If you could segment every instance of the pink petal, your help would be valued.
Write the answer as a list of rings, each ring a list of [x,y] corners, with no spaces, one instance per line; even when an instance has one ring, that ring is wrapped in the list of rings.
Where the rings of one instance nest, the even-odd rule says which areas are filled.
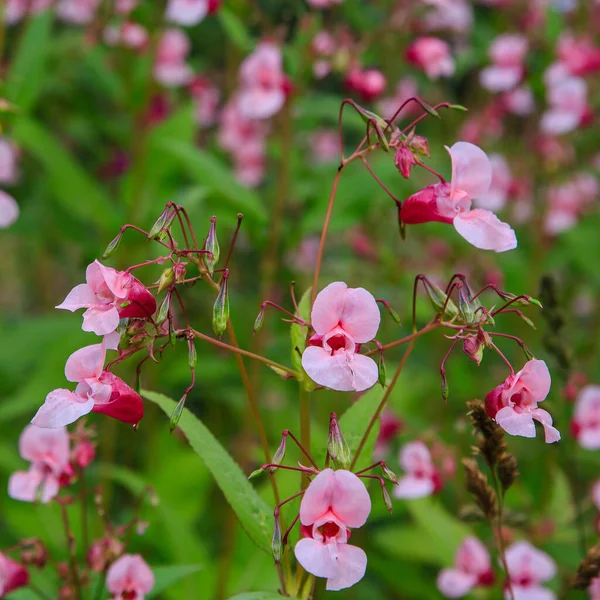
[[[411,475],[407,475],[399,479],[398,484],[393,489],[393,496],[400,499],[415,499],[430,496],[435,491],[435,485],[432,479],[423,477],[418,477]]]
[[[585,422],[596,413],[600,415],[600,385],[587,385],[581,389],[577,397],[575,406],[574,415],[577,421]]]
[[[280,111],[284,104],[286,97],[282,88],[271,89],[253,88],[239,91],[237,99],[239,111],[242,116],[249,119],[268,119]]]
[[[347,285],[342,282],[334,282],[325,287],[317,296],[314,303],[311,314],[311,324],[315,331],[320,335],[324,335],[330,330],[337,326],[342,315],[346,300]]]
[[[8,495],[13,499],[26,502],[36,502],[47,503],[55,497],[58,493],[60,488],[58,479],[49,473],[45,475],[38,470],[33,469],[27,472],[22,471],[14,473],[9,479],[8,488]]]
[[[312,480],[305,493],[302,499],[300,509],[300,520],[303,525],[309,526],[313,524],[320,516],[328,511],[330,507],[334,488],[335,478],[334,471],[329,468],[322,471]]]
[[[79,382],[87,379],[98,378],[102,372],[106,357],[106,350],[104,344],[96,344],[84,347],[74,352],[67,360],[65,367],[65,375],[67,380],[73,382]]]
[[[556,566],[552,558],[547,554],[539,550],[527,541],[522,540],[514,543],[506,550],[506,559],[508,570],[512,580],[517,581],[523,575],[531,578],[536,582],[544,582],[554,577],[556,573]]]
[[[107,351],[108,350],[117,350],[120,342],[120,337],[121,337],[119,333],[115,331],[109,334],[105,335],[103,339],[103,343]]]
[[[339,571],[337,575],[328,578],[326,586],[326,590],[331,591],[336,591],[350,587],[359,582],[365,574],[367,562],[367,555],[362,549],[352,545],[344,544],[338,544],[338,561]]]
[[[115,331],[118,327],[120,318],[117,308],[111,305],[105,305],[107,308],[93,306],[86,311],[83,315],[83,323],[82,327],[83,331],[93,332],[97,335],[106,335]]]
[[[40,427],[54,429],[63,427],[74,422],[82,416],[91,412],[94,406],[94,399],[86,399],[81,397],[66,389],[60,389],[50,392],[46,398],[45,402],[40,408],[31,423]]]
[[[356,528],[360,527],[366,522],[371,510],[371,502],[370,497],[364,483],[354,474],[346,470],[334,470],[333,490],[331,500],[331,509],[344,523],[347,527]]]
[[[407,224],[417,224],[429,222],[436,222],[453,223],[453,218],[441,213],[438,206],[438,196],[450,196],[450,183],[432,185],[425,188],[412,195],[403,202],[400,213],[400,217],[403,222]]]
[[[312,538],[304,538],[295,545],[294,553],[298,561],[306,571],[318,577],[335,577],[339,571],[339,567],[337,562],[331,552],[329,546],[335,544],[325,544]],[[342,545],[337,545],[338,549]]]
[[[453,223],[458,233],[475,247],[486,250],[493,250],[497,252],[502,252],[516,248],[517,244],[515,233],[509,225],[500,221],[492,212],[481,209],[476,209],[461,213],[455,217]]]
[[[451,148],[445,147],[451,156],[452,166],[451,195],[458,190],[465,192],[469,198],[474,199],[485,194],[491,185],[492,177],[492,166],[489,159],[484,151],[477,146],[468,142],[456,142]]]
[[[535,585],[523,586],[513,585],[514,600],[556,600],[556,594],[552,591],[543,587]],[[505,600],[511,600],[512,597],[509,590],[505,590],[504,595]]]
[[[19,207],[16,201],[8,194],[0,189],[0,229],[8,227],[14,223],[19,218]]]
[[[496,421],[508,434],[531,438],[535,437],[535,426],[533,422],[533,418],[530,412],[517,413],[512,407],[507,406],[499,410],[495,416]]]
[[[154,77],[158,82],[167,87],[174,88],[186,85],[193,79],[193,72],[190,66],[184,63],[169,63],[165,64],[157,64],[154,68]]]
[[[93,396],[94,403],[93,412],[100,413],[129,424],[136,425],[144,417],[144,408],[143,401],[139,394],[129,386],[122,379],[111,373],[107,372],[103,372],[99,383],[108,387],[111,391],[110,397],[106,402],[100,395],[100,387],[96,388],[96,392]]]
[[[433,465],[430,452],[426,444],[420,440],[416,440],[405,444],[400,450],[399,459],[400,465],[404,471],[411,473],[418,471],[431,472],[433,469]]]
[[[471,575],[460,570],[456,569],[444,569],[439,573],[436,584],[439,590],[446,598],[459,598],[469,593],[477,584],[478,579],[475,575]]]
[[[80,284],[71,290],[61,305],[56,306],[57,309],[64,309],[72,312],[81,308],[88,308],[96,305],[98,301],[94,292],[88,284]]]
[[[566,134],[576,129],[582,118],[581,112],[565,109],[552,109],[545,112],[542,116],[540,122],[540,129],[545,133],[556,136]]]
[[[520,66],[512,67],[504,67],[495,65],[486,68],[480,72],[480,82],[483,87],[492,92],[501,92],[510,90],[517,86],[521,79],[523,74],[523,70]]]
[[[595,450],[600,449],[600,427],[588,428],[590,427],[586,427],[581,430],[577,436],[577,440],[580,446],[585,449],[591,450]]]
[[[374,386],[377,382],[379,374],[378,373],[378,367],[375,361],[369,357],[358,354],[354,354],[349,364],[349,366],[352,372],[352,389],[355,391],[360,392],[368,389]]]
[[[127,297],[129,289],[133,276],[124,272],[118,271],[112,268],[104,266],[100,262],[96,260],[95,263],[100,271],[101,276],[104,282],[112,294],[119,299],[124,299]]]
[[[150,592],[154,586],[155,580],[154,576],[150,568],[144,560],[139,554],[133,555],[125,554],[113,563],[108,571],[106,579],[106,585],[109,591],[115,594],[119,594],[132,588],[141,596]]]
[[[69,439],[67,431],[64,427],[53,429],[47,429],[34,425],[27,425],[23,431],[19,439],[19,452],[22,458],[33,463],[39,462],[43,462],[47,463],[49,458],[58,468],[58,474],[69,462]]]
[[[305,350],[302,356],[302,366],[310,378],[318,384],[339,391],[354,391],[353,373],[346,358],[348,354],[344,352],[332,355],[321,347],[313,346],[309,346]]]
[[[561,438],[560,432],[552,425],[553,421],[551,415],[547,411],[538,408],[532,411],[532,415],[534,419],[538,420],[543,426],[545,435],[545,443],[553,443],[559,441]]]
[[[456,555],[455,562],[457,568],[466,573],[469,573],[477,576],[488,572],[491,568],[490,555],[485,545],[477,538],[469,535],[462,543]]]
[[[544,400],[550,392],[551,384],[551,376],[548,368],[546,364],[543,360],[532,359],[526,363],[522,370],[517,375],[517,381],[523,385],[530,393],[535,403],[540,402]]]
[[[356,343],[365,343],[369,342],[376,336],[380,322],[380,313],[377,304],[373,295],[363,288],[350,288],[346,290],[345,301],[340,319],[340,326],[353,338]]]
[[[169,0],[165,15],[166,20],[179,25],[186,26],[191,26],[196,25],[204,19],[208,12],[208,0]]]
[[[29,575],[26,569],[19,563],[9,558],[0,552],[0,577],[2,580],[2,584],[0,588],[0,593],[5,595],[12,591],[29,584]]]

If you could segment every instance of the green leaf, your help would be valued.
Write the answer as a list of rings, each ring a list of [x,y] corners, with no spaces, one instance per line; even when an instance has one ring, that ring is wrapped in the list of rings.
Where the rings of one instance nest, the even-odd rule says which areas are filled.
[[[252,40],[248,34],[246,26],[231,9],[222,6],[218,13],[218,17],[222,27],[225,31],[227,38],[231,41],[233,45],[245,52],[250,52],[254,45]]]
[[[34,106],[36,101],[39,97],[47,74],[46,67],[46,61],[51,39],[51,30],[53,19],[53,11],[47,11],[30,19],[11,66],[6,86],[6,98],[18,106],[22,112],[29,112]]]
[[[270,553],[273,516],[269,507],[258,495],[239,466],[202,422],[187,409],[184,409],[178,426],[186,436],[192,448],[200,457],[215,479],[248,535],[263,550]],[[148,391],[143,391],[142,395],[159,406],[169,417],[176,405],[175,401],[163,395]]]
[[[152,567],[152,571],[155,577],[155,585],[151,593],[148,594],[148,598],[153,598],[173,585],[183,579],[199,571],[203,567],[200,565],[173,565],[171,566],[166,566]]]

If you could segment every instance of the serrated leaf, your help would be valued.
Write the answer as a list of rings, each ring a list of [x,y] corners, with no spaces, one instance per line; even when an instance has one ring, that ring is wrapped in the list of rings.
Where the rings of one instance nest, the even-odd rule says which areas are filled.
[[[247,480],[247,476],[206,426],[185,407],[178,425],[185,435],[192,448],[200,457],[213,476],[249,537],[263,550],[270,553],[271,549],[271,537],[272,511]],[[157,404],[169,418],[176,405],[175,401],[161,394],[143,390],[143,397]],[[169,429],[165,426],[165,435]]]

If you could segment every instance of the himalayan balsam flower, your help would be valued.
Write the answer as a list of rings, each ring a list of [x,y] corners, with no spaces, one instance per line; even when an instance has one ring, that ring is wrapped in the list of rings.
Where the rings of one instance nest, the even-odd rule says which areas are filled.
[[[19,218],[19,208],[17,202],[8,194],[0,189],[0,229],[11,226]]]
[[[519,541],[512,544],[506,551],[506,560],[515,600],[556,600],[556,595],[552,591],[539,585],[554,577],[556,570],[555,564],[549,555],[537,549],[526,541]],[[511,600],[510,590],[505,589],[504,596],[506,600]]]
[[[365,486],[359,478],[350,471],[326,469],[317,475],[307,489],[300,506],[300,519],[304,538],[297,543],[294,550],[296,558],[305,570],[317,577],[327,578],[326,590],[336,591],[347,588],[357,583],[364,575],[368,558],[363,550],[347,543],[350,534],[349,527],[355,528],[360,527],[366,522],[371,510],[371,501]]]
[[[513,89],[522,79],[524,72],[524,62],[528,47],[528,39],[521,34],[506,34],[496,38],[490,47],[489,54],[493,64],[482,71],[480,75],[480,81],[483,87],[492,92],[501,92]]]
[[[450,154],[452,165],[452,178],[450,183],[445,182],[428,186],[410,197],[403,203],[400,217],[405,224],[415,224],[435,221],[452,224],[460,235],[477,248],[501,252],[513,249],[517,246],[516,235],[508,224],[501,222],[492,211],[481,209],[471,209],[472,201],[485,196],[490,187],[492,179],[492,165],[486,154],[479,147],[467,142],[457,142],[451,148],[445,147]]]
[[[600,386],[596,385],[586,385],[579,393],[576,400],[573,417],[572,428],[572,433],[582,447],[591,450],[595,450],[600,449]]]
[[[182,31],[178,29],[172,28],[164,31],[159,43],[156,55],[156,61],[154,67],[154,76],[157,81],[166,87],[173,88],[186,85],[192,81],[193,77],[193,73],[192,68],[185,62],[190,51],[190,42],[186,34]]]
[[[509,165],[505,158],[499,154],[491,154],[489,158],[492,168],[492,179],[490,187],[486,194],[475,202],[478,208],[481,208],[495,212],[504,208],[508,202],[509,194],[513,183],[513,179]]]
[[[65,367],[65,375],[68,380],[78,384],[74,392],[66,389],[58,389],[49,393],[44,403],[31,422],[39,427],[52,428],[62,427],[74,422],[82,416],[91,412],[101,413],[126,423],[135,425],[142,419],[144,411],[142,398],[121,379],[112,373],[103,370],[107,349],[116,349],[116,335],[104,337],[102,343],[81,348],[70,356]]]
[[[400,451],[399,460],[400,465],[406,474],[398,480],[398,485],[393,488],[393,493],[396,498],[405,499],[410,499],[426,497],[440,491],[442,487],[442,480],[438,470],[433,463],[429,448],[421,441],[413,441],[404,445]]]
[[[72,475],[70,460],[69,438],[67,430],[63,427],[51,430],[38,427],[34,425],[28,425],[23,431],[19,440],[19,452],[22,458],[32,463],[28,471],[18,471],[11,475],[8,486],[8,493],[10,497],[17,500],[29,502],[39,501],[46,503],[53,499],[58,494],[61,484],[69,480]],[[2,578],[0,573],[0,583]]]
[[[19,588],[26,586],[29,582],[29,575],[26,569],[19,563],[11,559],[0,551],[0,598]]]
[[[450,46],[443,40],[433,37],[421,37],[410,44],[406,52],[406,59],[411,63],[423,69],[423,70],[430,79],[435,79],[451,76],[455,70],[455,63],[450,51]]]
[[[590,110],[588,102],[588,87],[586,81],[577,77],[568,76],[568,77],[549,82],[549,87],[547,93],[547,98],[550,108],[541,116],[540,127],[543,132],[550,135],[560,135],[567,134],[588,121],[590,117]]]
[[[302,357],[302,366],[311,379],[320,385],[339,391],[363,391],[373,386],[378,378],[378,367],[374,360],[358,353],[359,345],[371,341],[377,333],[380,321],[380,314],[374,297],[363,288],[348,288],[344,282],[334,282],[326,287],[318,294],[312,309],[311,318],[315,334],[311,337]]]
[[[4,19],[9,25],[15,24],[29,14],[30,15],[34,15],[49,9],[55,0],[8,0],[5,4]]]
[[[501,384],[488,393],[485,399],[486,412],[510,435],[529,437],[535,437],[535,430],[534,419],[540,422],[544,429],[546,443],[552,443],[560,440],[560,433],[552,425],[552,416],[546,411],[536,406],[547,397],[551,386],[551,377],[545,361],[533,359],[527,362],[521,371],[511,375]]]
[[[459,598],[464,596],[477,586],[487,587],[493,585],[495,578],[492,568],[488,550],[479,539],[471,536],[464,539],[455,556],[455,567],[442,570],[437,579],[437,587],[446,598]]]
[[[199,23],[209,14],[217,9],[219,4],[219,0],[169,0],[166,10],[165,16],[166,20],[179,25],[186,26],[193,26]]]
[[[369,69],[353,68],[346,75],[345,83],[348,88],[360,95],[361,99],[366,102],[370,102],[382,94],[385,90],[387,82],[385,77],[382,72],[376,69]]]
[[[106,579],[106,586],[113,596],[113,600],[143,600],[146,594],[150,593],[154,587],[155,579],[151,569],[140,555],[135,555],[125,554],[113,563],[109,568]]]
[[[86,284],[80,284],[74,288],[57,308],[73,311],[83,308],[87,309],[83,316],[82,330],[91,331],[99,335],[106,335],[115,331],[121,318],[147,318],[152,316],[156,309],[156,302],[153,295],[149,292],[143,284],[129,273],[106,267],[96,260],[86,268]]]

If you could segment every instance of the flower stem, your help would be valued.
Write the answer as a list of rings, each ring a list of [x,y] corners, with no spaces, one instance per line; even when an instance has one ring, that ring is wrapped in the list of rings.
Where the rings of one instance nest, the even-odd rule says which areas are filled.
[[[301,383],[299,391],[300,412],[301,444],[306,453],[310,453],[310,438],[311,440],[310,431],[310,402],[311,398],[310,393],[303,388]],[[301,488],[302,490],[306,489],[308,483],[303,473],[301,476]]]
[[[67,542],[68,558],[69,569],[71,582],[74,588],[76,600],[83,600],[81,582],[75,554],[76,547],[74,535],[70,527],[66,504],[59,502],[62,520]]]
[[[374,350],[365,353],[365,356],[371,356],[375,354],[386,351],[393,348],[413,341],[417,339],[423,335],[437,328],[441,324],[438,322],[432,322],[427,325],[420,330],[416,332],[398,340],[382,346]]]

